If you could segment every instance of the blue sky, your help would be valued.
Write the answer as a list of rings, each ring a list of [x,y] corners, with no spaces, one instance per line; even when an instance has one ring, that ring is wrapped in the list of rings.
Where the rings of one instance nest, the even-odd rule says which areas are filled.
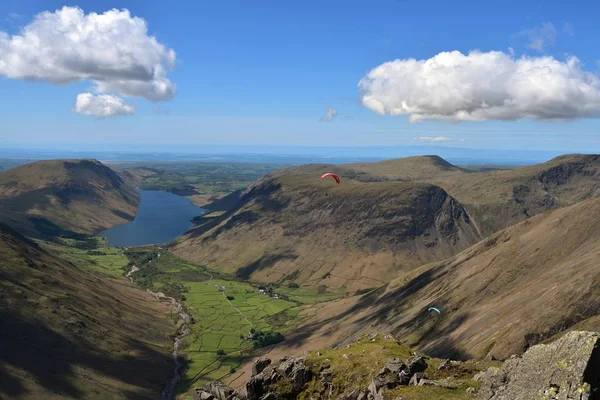
[[[64,6],[78,6],[86,13],[125,8],[146,21],[149,31],[160,43],[176,52],[177,60],[167,77],[178,87],[176,94],[167,100],[155,103],[141,97],[126,98],[136,109],[133,115],[99,118],[73,112],[76,95],[90,90],[92,83],[85,79],[64,84],[0,77],[0,146],[79,147],[103,145],[117,147],[139,143],[160,148],[162,143],[185,148],[187,144],[219,144],[301,146],[322,145],[374,146],[437,145],[476,148],[535,149],[600,152],[600,120],[586,117],[567,121],[495,120],[454,122],[435,119],[410,124],[407,115],[380,115],[362,104],[358,84],[374,67],[396,59],[429,59],[441,52],[501,51],[518,58],[525,54],[534,57],[552,56],[561,61],[575,55],[586,72],[598,74],[600,56],[598,48],[600,4],[591,2],[450,2],[256,1],[81,1],[70,3],[48,0],[5,0],[0,3],[0,30],[12,36],[42,11],[54,11]],[[320,121],[328,106],[338,113],[331,121]]]

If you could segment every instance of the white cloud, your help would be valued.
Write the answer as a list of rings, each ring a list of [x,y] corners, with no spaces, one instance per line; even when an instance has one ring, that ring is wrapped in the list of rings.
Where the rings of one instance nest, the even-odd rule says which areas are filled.
[[[121,115],[129,115],[134,113],[135,107],[126,103],[124,100],[116,96],[108,94],[96,95],[89,93],[82,93],[77,96],[74,111],[80,114],[89,116],[106,117]]]
[[[515,58],[503,52],[485,52],[473,51],[466,55],[454,51],[440,53],[427,60],[404,59],[384,63],[371,70],[359,83],[363,105],[380,114],[409,115],[409,122],[416,122],[427,119],[454,121],[516,120],[521,119],[573,119],[600,116],[600,78],[593,73],[582,70],[579,60],[574,57],[561,61],[549,56]]]
[[[172,68],[176,60],[175,52],[157,41],[155,37],[149,36],[146,21],[140,18],[131,16],[128,10],[109,10],[102,14],[92,13],[86,14],[78,7],[64,7],[54,12],[43,12],[38,15],[16,35],[11,36],[0,30],[0,75],[13,79],[39,81],[46,81],[57,84],[89,80],[93,82],[94,90],[98,93],[113,93],[122,96],[141,97],[151,101],[167,100],[175,95],[176,87],[167,77],[167,69]]]
[[[419,140],[424,141],[433,142],[437,142],[450,141],[453,140],[447,137],[440,136],[436,137],[427,136],[423,136],[419,138]]]
[[[570,36],[574,36],[575,34],[575,30],[573,25],[569,22],[568,22],[564,24],[562,29],[564,33],[565,33]]]
[[[325,107],[326,111],[325,115],[322,117],[321,117],[320,121],[326,122],[327,121],[332,121],[338,114],[337,110],[331,107]]]
[[[527,47],[531,49],[535,50],[539,52],[543,52],[545,48],[551,45],[555,42],[557,32],[553,24],[548,22],[546,22],[535,28],[522,31],[516,34],[515,36],[520,37],[526,37],[528,40]]]

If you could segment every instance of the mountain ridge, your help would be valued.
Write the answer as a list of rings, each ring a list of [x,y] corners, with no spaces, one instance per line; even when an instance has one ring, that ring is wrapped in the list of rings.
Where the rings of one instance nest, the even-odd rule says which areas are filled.
[[[89,234],[132,219],[135,215],[139,201],[139,196],[130,181],[125,179],[119,174],[96,160],[58,160],[40,161],[16,167],[0,174],[0,221],[27,235],[38,237],[47,237],[58,236],[64,233],[71,234],[81,233]]]

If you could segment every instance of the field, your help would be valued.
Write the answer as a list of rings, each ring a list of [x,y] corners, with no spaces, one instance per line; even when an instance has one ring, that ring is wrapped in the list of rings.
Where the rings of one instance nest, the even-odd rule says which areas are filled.
[[[228,375],[238,368],[242,359],[252,347],[252,342],[246,339],[252,330],[259,331],[269,331],[273,329],[267,318],[296,306],[295,304],[281,299],[275,299],[257,292],[256,288],[244,283],[216,279],[203,283],[192,283],[186,297],[185,304],[190,315],[194,320],[191,334],[186,342],[185,352],[189,360],[189,368],[184,378],[183,392],[192,385],[202,384]],[[230,301],[227,297],[234,297]]]
[[[290,288],[286,286],[281,286],[276,289],[276,292],[283,294],[293,301],[303,304],[314,304],[334,300],[344,296],[347,294],[346,288],[344,287],[329,289],[328,287],[326,290],[312,287],[308,287]]]
[[[104,273],[113,277],[123,277],[125,272],[124,267],[128,264],[129,260],[122,250],[118,248],[106,246],[103,238],[96,236],[91,236],[84,241],[70,239],[60,238],[58,243],[39,241],[38,243],[48,251],[59,256],[68,261]]]
[[[187,312],[192,319],[191,330],[181,349],[181,355],[187,359],[188,367],[178,391],[185,400],[190,389],[215,379],[239,376],[238,367],[251,354],[255,344],[252,339],[253,332],[279,332],[283,334],[301,323],[300,311],[311,309],[318,303],[344,296],[346,292],[344,288],[332,293],[325,293],[316,288],[295,288],[270,286],[270,290],[282,298],[275,298],[259,292],[258,284],[243,282],[182,260],[171,254],[169,250],[157,246],[153,246],[124,249],[106,246],[104,239],[97,236],[88,236],[79,240],[60,238],[55,242],[37,241],[43,248],[71,262],[117,278],[125,279],[125,274],[134,265],[141,269],[133,275],[136,285],[165,293],[182,299]]]
[[[283,314],[296,307],[297,303],[272,297],[259,293],[258,288],[248,283],[236,281],[203,268],[185,262],[173,256],[168,250],[151,247],[127,250],[125,253],[140,270],[134,276],[135,283],[142,287],[160,290],[171,296],[180,297],[192,321],[190,334],[186,338],[180,352],[188,359],[188,369],[183,377],[179,390],[183,398],[188,398],[186,394],[193,387],[236,373],[243,359],[249,356],[254,345],[251,335],[257,332],[274,332],[274,325],[270,317]],[[283,323],[280,330],[285,333]]]

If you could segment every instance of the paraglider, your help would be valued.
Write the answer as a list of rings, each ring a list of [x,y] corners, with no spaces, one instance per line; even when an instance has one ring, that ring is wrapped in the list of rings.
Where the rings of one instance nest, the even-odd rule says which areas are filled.
[[[434,307],[429,307],[428,311],[435,311],[440,315],[441,315],[441,311],[438,308]]]
[[[323,179],[330,176],[335,179],[336,183],[339,184],[341,183],[339,176],[333,173],[324,173],[321,177],[321,179]]]

